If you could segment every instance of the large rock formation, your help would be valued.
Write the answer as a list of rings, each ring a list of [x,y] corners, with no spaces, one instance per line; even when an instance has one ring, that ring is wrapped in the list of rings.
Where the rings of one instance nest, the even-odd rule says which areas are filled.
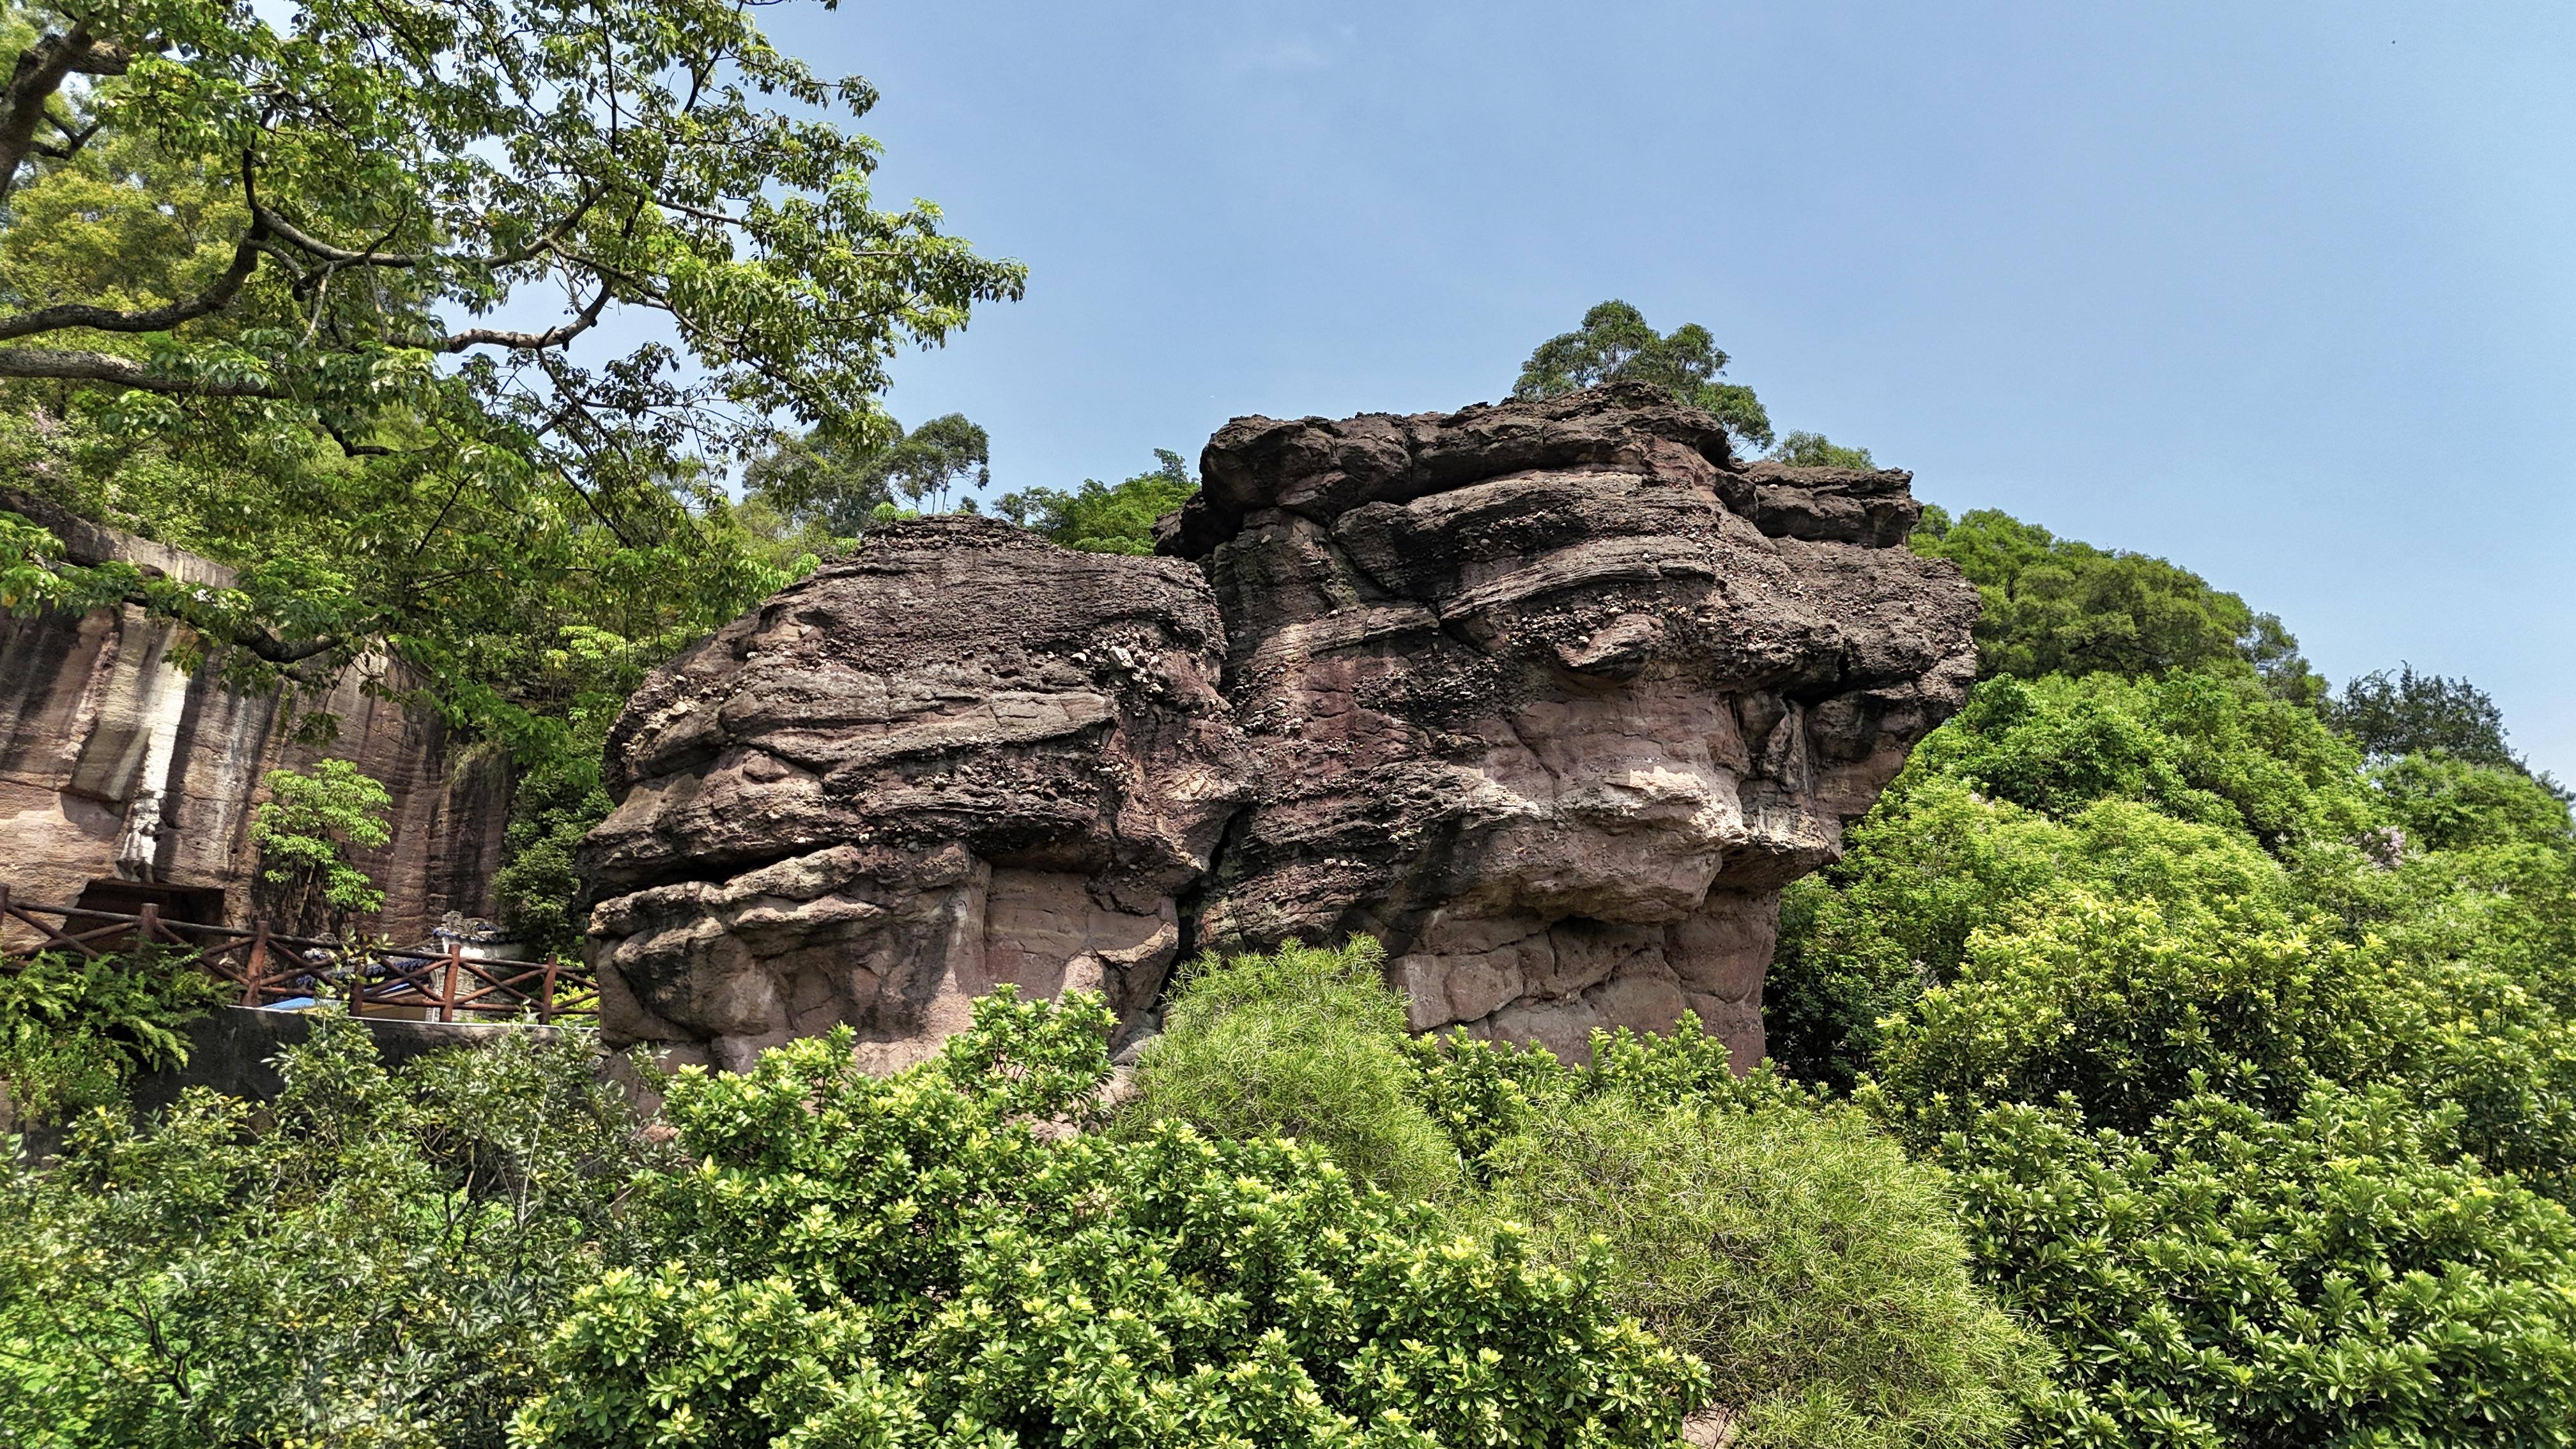
[[[391,842],[353,857],[387,893],[386,907],[365,928],[415,939],[452,911],[487,914],[509,806],[511,779],[505,755],[454,739],[433,715],[406,710],[395,700],[403,681],[380,659],[353,666],[302,711],[336,715],[339,730],[327,744],[295,739],[288,702],[277,693],[235,689],[210,671],[184,672],[172,664],[179,626],[126,604],[80,614],[56,610],[0,618],[0,873],[21,901],[127,909],[148,899],[188,920],[244,919],[259,858],[248,825],[273,768],[306,768],[324,755],[348,759],[389,787]],[[82,520],[38,498],[0,489],[0,506],[43,524],[61,538],[73,563],[120,562],[212,587],[230,587],[232,571],[207,559]]]
[[[971,998],[1006,982],[1046,995],[1072,985],[1102,990],[1128,1020],[1142,1019],[1182,943],[1176,898],[1196,882],[1242,792],[1238,741],[1218,688],[1223,635],[1206,583],[1182,561],[1066,552],[998,520],[943,518],[891,526],[653,676],[618,723],[610,741],[609,781],[621,804],[584,845],[595,957],[604,968],[603,1025],[613,1039],[705,1044],[715,1061],[736,1066],[770,1044],[844,1023],[857,1027],[876,1066],[901,1065],[965,1022]]]
[[[1437,415],[1233,422],[1206,449],[1203,491],[1163,529],[1161,560],[1068,554],[991,521],[944,520],[894,527],[656,676],[618,725],[610,766],[624,801],[587,847],[614,1037],[706,1044],[728,1064],[786,1036],[854,1022],[892,1065],[954,1027],[968,997],[996,983],[1099,985],[1137,1023],[1181,944],[1225,950],[1368,931],[1386,941],[1420,1027],[1451,1025],[1580,1054],[1593,1026],[1665,1027],[1693,1008],[1749,1062],[1761,1054],[1759,999],[1782,885],[1828,860],[1916,741],[1957,707],[1973,674],[1974,595],[1953,569],[1901,546],[1917,515],[1906,474],[1738,464],[1711,419],[1645,390],[1605,390]]]
[[[1842,824],[1866,810],[1914,743],[1958,707],[1973,676],[1974,595],[1952,568],[1901,546],[1918,514],[1905,473],[1737,465],[1712,419],[1650,393],[1627,390],[1413,417],[1234,421],[1206,449],[1203,490],[1168,527],[1165,550],[1203,561],[1229,628],[1228,692],[1251,749],[1255,798],[1231,823],[1199,917],[1201,942],[1215,948],[1368,932],[1386,941],[1420,1028],[1450,1025],[1581,1054],[1594,1026],[1662,1028],[1691,1008],[1748,1063],[1761,1055],[1760,986],[1774,941],[1780,887],[1836,855]]]

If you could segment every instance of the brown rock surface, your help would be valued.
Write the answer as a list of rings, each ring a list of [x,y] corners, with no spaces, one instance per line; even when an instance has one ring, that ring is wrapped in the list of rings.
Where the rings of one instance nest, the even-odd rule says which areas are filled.
[[[931,519],[881,529],[854,558],[826,566],[651,677],[612,732],[608,771],[619,808],[584,844],[595,956],[609,985],[603,1023],[612,1039],[708,1043],[715,1061],[737,1065],[766,1045],[845,1022],[858,1028],[877,1065],[901,1065],[963,1023],[971,998],[1007,981],[1046,995],[1070,985],[1103,990],[1124,1018],[1142,1019],[1181,943],[1176,897],[1196,882],[1240,793],[1237,740],[1218,689],[1223,633],[1204,580],[1185,562],[1066,552],[1002,521]]]
[[[230,688],[211,672],[185,673],[169,663],[178,626],[128,605],[78,614],[52,610],[0,620],[0,873],[21,901],[71,905],[97,882],[128,882],[221,899],[221,914],[235,922],[247,917],[258,853],[248,831],[269,770],[306,767],[325,755],[350,760],[389,789],[391,842],[354,858],[387,893],[386,907],[363,928],[415,940],[450,911],[487,914],[509,806],[511,778],[501,752],[460,742],[432,715],[407,710],[386,695],[403,687],[381,660],[362,661],[343,673],[316,707],[339,717],[337,737],[325,747],[294,741],[281,695]],[[0,489],[0,504],[55,531],[74,563],[120,560],[186,580],[229,587],[233,574],[216,562],[77,518],[37,497]]]
[[[927,1051],[991,985],[1099,986],[1130,1025],[1141,1023],[1182,941],[1219,949],[1379,935],[1424,1029],[1451,1024],[1581,1054],[1595,1025],[1664,1029],[1692,1008],[1748,1062],[1761,1055],[1760,994],[1783,884],[1827,861],[1917,740],[1958,707],[1973,676],[1974,593],[1953,569],[1902,547],[1918,513],[1907,474],[1738,464],[1712,420],[1648,391],[1606,390],[1436,415],[1232,422],[1207,447],[1202,493],[1163,526],[1159,560],[1066,553],[996,521],[944,518],[893,527],[653,676],[612,735],[610,776],[622,804],[584,847],[613,1038],[702,1043],[729,1065],[782,1038],[852,1022],[887,1066]]]
[[[1254,800],[1232,820],[1198,918],[1200,942],[1216,949],[1366,931],[1384,940],[1421,1029],[1450,1025],[1581,1054],[1593,1026],[1661,1029],[1692,1008],[1748,1062],[1761,1055],[1760,985],[1774,939],[1779,888],[1836,854],[1842,824],[1865,811],[1915,742],[1958,707],[1972,678],[1975,595],[1952,568],[1901,546],[1918,514],[1908,474],[1736,464],[1711,420],[1649,392],[1604,390],[1437,415],[1234,421],[1206,449],[1203,490],[1166,528],[1162,548],[1203,562],[1228,625],[1228,693],[1250,750]]]

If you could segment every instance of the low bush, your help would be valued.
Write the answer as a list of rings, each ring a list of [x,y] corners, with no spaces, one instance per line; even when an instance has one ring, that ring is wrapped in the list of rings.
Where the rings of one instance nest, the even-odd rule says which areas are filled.
[[[583,1291],[547,1353],[555,1386],[522,1412],[521,1445],[978,1445],[1663,1446],[1706,1395],[1706,1370],[1604,1306],[1598,1257],[1562,1266],[1532,1258],[1509,1233],[1480,1238],[1450,1232],[1430,1207],[1370,1192],[1313,1145],[1214,1139],[1169,1118],[1122,1137],[1038,1130],[1088,1113],[1108,1078],[1108,1015],[1092,997],[1022,1004],[1005,990],[935,1060],[886,1080],[855,1068],[847,1033],[776,1049],[742,1077],[685,1072],[669,1085],[664,1115],[691,1167],[652,1179],[639,1199],[657,1254],[652,1266],[609,1273]]]
[[[2141,1135],[2082,1131],[2058,1114],[2020,1103],[1994,1108],[1940,1146],[1938,1157],[1954,1166],[1980,1274],[2061,1351],[2057,1390],[2033,1417],[2031,1443],[2052,1446],[2397,1445],[2563,1446],[2576,1432],[2576,1222],[2556,1203],[2459,1155],[2450,1113],[2424,1113],[2403,1092],[2320,1089],[2283,1121],[2212,1094],[2190,1096]]]
[[[1896,1144],[1853,1111],[1774,1106],[1745,1111],[1705,1106],[1656,1107],[1613,1093],[1540,1116],[1487,1154],[1493,1188],[1483,1207],[1493,1220],[1526,1222],[1540,1256],[1568,1260],[1607,1243],[1611,1299],[1671,1344],[1699,1355],[1714,1372],[1716,1402],[1730,1410],[1736,1443],[1751,1446],[1964,1446],[2003,1442],[2018,1419],[2021,1400],[2045,1384],[2044,1358],[2033,1341],[1970,1283],[1960,1233],[1939,1174],[1908,1162]]]
[[[1596,1035],[1592,1063],[1570,1067],[1546,1052],[1467,1039],[1407,1038],[1402,998],[1386,987],[1376,944],[1362,938],[1335,952],[1298,947],[1207,966],[1180,988],[1163,1037],[1145,1056],[1120,1132],[1163,1131],[1174,1117],[1245,1140],[1287,1135],[1370,1166],[1437,1156],[1438,1171],[1379,1172],[1387,1186],[1436,1184],[1447,1219],[1460,1230],[1570,1272],[1597,1273],[1607,1304],[1705,1362],[1736,1445],[1943,1446],[2000,1442],[2041,1380],[2039,1346],[1975,1290],[1938,1170],[1914,1164],[1865,1118],[1763,1069],[1740,1079],[1694,1017],[1666,1036]]]
[[[1317,1145],[1363,1183],[1409,1198],[1436,1198],[1453,1191],[1461,1178],[1458,1149],[1413,1097],[1405,1002],[1383,985],[1383,950],[1369,938],[1357,938],[1340,951],[1291,945],[1275,953],[1210,960],[1193,967],[1177,985],[1160,1035],[1140,1060],[1132,1106],[1121,1117],[1121,1130],[1137,1134],[1164,1120],[1185,1122],[1214,1138],[1292,1137]]]
[[[577,1041],[435,1054],[388,1073],[363,1028],[343,1018],[317,1017],[311,1041],[282,1055],[286,1093],[267,1108],[197,1089],[151,1124],[99,1109],[78,1121],[53,1169],[0,1176],[0,1443],[58,1449],[107,1444],[183,1449],[216,1444],[502,1446],[510,1413],[538,1387],[538,1352],[576,1290],[634,1254],[628,1217],[612,1209],[647,1149],[622,1101],[597,1083],[591,1049]]]
[[[139,1071],[184,1065],[188,1054],[187,1026],[230,998],[233,989],[178,955],[151,950],[90,958],[45,952],[0,975],[0,1080],[18,1125],[60,1122],[89,1109],[121,1100],[128,1081]]]

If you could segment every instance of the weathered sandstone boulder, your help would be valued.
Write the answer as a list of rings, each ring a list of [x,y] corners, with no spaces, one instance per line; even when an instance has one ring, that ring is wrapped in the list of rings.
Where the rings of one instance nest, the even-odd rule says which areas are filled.
[[[1959,706],[1973,674],[1975,595],[1953,569],[1902,546],[1918,514],[1907,474],[1737,463],[1712,420],[1650,391],[1611,389],[1436,415],[1232,422],[1207,447],[1202,492],[1162,527],[1161,559],[1070,554],[993,520],[941,519],[893,527],[655,675],[616,727],[609,768],[621,805],[584,847],[612,1038],[706,1044],[727,1065],[785,1037],[853,1023],[883,1066],[927,1052],[992,985],[1100,987],[1130,1026],[1142,1025],[1176,952],[1378,935],[1424,1029],[1452,1025],[1581,1055],[1596,1025],[1662,1030],[1693,1009],[1749,1063],[1761,1055],[1760,998],[1783,885],[1827,861],[1918,739]]]
[[[846,1023],[858,1029],[873,1065],[894,1067],[925,1053],[965,1021],[972,998],[1006,982],[1040,995],[1075,986],[1102,990],[1125,1019],[1143,1018],[1181,944],[1176,898],[1198,881],[1241,793],[1239,742],[1218,688],[1224,638],[1207,585],[1186,562],[1067,552],[999,520],[956,517],[893,525],[654,674],[613,730],[607,768],[619,808],[584,844],[595,960],[604,967],[603,1027],[613,1040],[705,1044],[720,1065],[741,1065],[765,1046]]]
[[[1435,415],[1231,422],[1205,450],[1203,491],[1165,528],[1162,549],[1203,563],[1227,623],[1229,696],[1250,750],[1254,799],[1231,821],[1197,919],[1200,945],[1220,949],[1367,932],[1385,940],[1420,1029],[1452,1025],[1581,1055],[1594,1026],[1662,1029],[1691,1008],[1748,1063],[1761,1056],[1760,994],[1783,885],[1835,856],[1843,823],[1865,812],[1913,744],[1958,707],[1973,676],[1976,596],[1952,568],[1902,547],[1919,511],[1904,473],[1736,464],[1712,420],[1648,391],[1605,390]]]

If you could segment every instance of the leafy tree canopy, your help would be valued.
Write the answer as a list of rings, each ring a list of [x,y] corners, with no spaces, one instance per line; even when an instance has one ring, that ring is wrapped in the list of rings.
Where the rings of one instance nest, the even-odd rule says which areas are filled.
[[[340,933],[353,917],[371,914],[383,908],[384,893],[350,858],[350,849],[382,847],[392,839],[386,816],[392,798],[384,785],[345,759],[323,759],[309,771],[272,770],[265,781],[271,797],[252,813],[252,836],[261,853],[259,892],[266,907],[299,930]]]
[[[779,439],[755,455],[746,466],[743,479],[746,502],[773,510],[790,525],[815,527],[831,538],[855,538],[874,522],[877,510],[900,499],[915,508],[943,509],[953,488],[979,488],[989,483],[990,438],[983,428],[955,413],[931,419],[908,431],[896,425],[886,439],[837,438],[824,429]]]
[[[315,679],[380,646],[419,670],[453,712],[543,747],[564,699],[631,681],[635,669],[782,583],[785,576],[736,522],[712,480],[786,418],[812,429],[825,449],[874,449],[897,439],[877,398],[898,348],[942,341],[977,303],[1019,295],[1023,269],[976,256],[927,203],[880,211],[868,190],[878,147],[842,126],[874,102],[864,81],[824,79],[771,46],[732,0],[653,0],[597,8],[539,0],[469,0],[425,6],[311,0],[282,10],[205,0],[158,0],[139,6],[13,5],[0,38],[16,69],[0,101],[0,367],[10,395],[0,445],[21,474],[82,511],[237,564],[238,587],[198,592],[116,569],[71,569],[21,526],[6,537],[5,591],[17,607],[131,596],[194,625],[211,648],[253,676]]]
[[[1749,386],[1718,381],[1729,360],[1706,327],[1688,323],[1667,334],[1657,332],[1633,305],[1613,299],[1590,308],[1578,329],[1546,340],[1530,354],[1512,391],[1515,397],[1546,397],[1615,381],[1638,381],[1657,385],[1718,418],[1738,446],[1748,453],[1769,446],[1775,437],[1767,414]]]
[[[1997,510],[1974,510],[1957,519],[1929,506],[1911,540],[1916,552],[1953,561],[1979,590],[1983,609],[1976,630],[1982,676],[2106,672],[2145,677],[2175,670],[2250,672],[2281,698],[2312,705],[2325,690],[2276,616],[2255,613],[2238,595],[2214,589],[2198,575],[2158,558],[2063,539]]]
[[[2416,754],[2440,754],[2471,765],[2529,773],[2528,763],[2508,746],[2502,712],[2489,695],[2466,679],[2418,673],[2403,663],[2397,671],[2380,670],[2352,679],[2339,696],[2324,701],[2324,716],[2375,761],[2389,761]],[[2565,796],[2545,775],[2539,777],[2546,788]]]
[[[1157,448],[1158,467],[1112,486],[1088,478],[1075,493],[1038,487],[1006,494],[996,501],[997,512],[1063,546],[1083,551],[1144,555],[1153,552],[1153,523],[1178,508],[1196,491],[1197,482],[1178,453]]]
[[[1806,431],[1791,431],[1780,438],[1770,455],[1775,460],[1793,465],[1869,469],[1876,466],[1869,449],[1833,444],[1822,434]]]

